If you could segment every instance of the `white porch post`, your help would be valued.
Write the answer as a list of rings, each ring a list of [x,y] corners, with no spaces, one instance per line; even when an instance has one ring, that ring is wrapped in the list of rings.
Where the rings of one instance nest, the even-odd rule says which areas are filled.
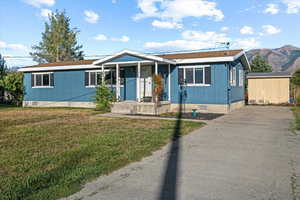
[[[120,77],[118,76],[120,76],[119,72],[120,74],[119,65],[120,64],[116,64],[116,97],[118,102],[120,99]]]
[[[140,91],[140,83],[141,69],[141,64],[142,63],[138,62],[137,71],[137,92],[136,90],[137,94],[137,96],[136,94],[137,98],[138,102],[141,102]]]
[[[101,76],[102,80],[102,85],[106,83],[104,83],[105,79],[104,66],[102,63],[101,68],[101,74],[102,78]]]
[[[155,62],[155,75],[159,74],[158,73],[158,62]]]
[[[168,65],[168,100],[170,103],[171,99],[171,68],[170,70],[171,67],[169,63]]]

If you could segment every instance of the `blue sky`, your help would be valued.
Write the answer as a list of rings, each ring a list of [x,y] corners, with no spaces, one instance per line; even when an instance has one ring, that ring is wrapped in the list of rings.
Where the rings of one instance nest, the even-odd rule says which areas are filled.
[[[30,58],[8,58],[12,56],[28,56],[32,46],[38,43],[41,38],[41,33],[44,29],[44,24],[47,20],[47,15],[57,9],[61,10],[65,9],[67,14],[71,19],[71,26],[79,28],[78,42],[83,45],[83,49],[86,55],[107,55],[125,49],[129,49],[146,52],[192,50],[217,47],[220,42],[231,42],[231,49],[242,48],[246,49],[259,48],[274,48],[289,44],[300,46],[300,28],[297,24],[300,19],[300,0],[199,0],[87,0],[83,1],[75,0],[0,0],[0,53],[5,56],[9,66],[34,64]]]

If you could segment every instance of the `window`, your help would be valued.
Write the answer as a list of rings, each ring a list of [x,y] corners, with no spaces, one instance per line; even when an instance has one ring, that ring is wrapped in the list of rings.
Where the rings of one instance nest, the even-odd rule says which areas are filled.
[[[231,86],[236,86],[236,68],[234,67],[232,67],[230,71],[230,80]]]
[[[189,86],[207,86],[211,84],[211,67],[209,66],[182,66],[184,67],[180,67],[178,73],[178,83],[181,85],[186,84]]]
[[[46,73],[32,73],[31,76],[31,86],[37,88],[49,88],[54,87],[54,73],[52,72],[48,72]]]
[[[244,71],[243,70],[239,70],[239,87],[243,87],[244,85]]]
[[[86,71],[85,74],[85,86],[88,87],[94,87],[102,84],[102,71]],[[111,85],[112,86],[116,85],[116,70],[114,69],[110,69],[112,70],[105,70],[104,73],[104,80],[107,85]],[[120,84],[121,86],[124,85],[124,69],[120,69]]]

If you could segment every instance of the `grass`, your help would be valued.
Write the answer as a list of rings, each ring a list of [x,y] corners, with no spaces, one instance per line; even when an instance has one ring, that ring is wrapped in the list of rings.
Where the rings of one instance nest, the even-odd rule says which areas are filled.
[[[300,130],[300,107],[295,107],[291,109],[293,110],[295,117],[295,123],[294,127],[296,130]]]
[[[174,121],[154,120],[144,120],[121,118],[123,119],[100,117],[95,115],[95,111],[87,109],[40,109],[26,108],[0,107],[0,200],[13,199],[55,199],[72,194],[80,189],[82,184],[101,175],[109,173],[126,165],[131,162],[139,160],[157,150],[170,141],[175,123]],[[186,134],[203,125],[200,123],[183,121],[182,124],[182,134]]]

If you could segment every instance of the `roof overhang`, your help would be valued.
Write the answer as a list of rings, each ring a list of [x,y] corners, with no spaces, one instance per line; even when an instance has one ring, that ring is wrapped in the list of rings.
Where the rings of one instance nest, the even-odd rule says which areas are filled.
[[[31,67],[21,68],[17,71],[24,72],[29,72],[46,71],[56,71],[71,70],[88,69],[99,69],[99,66],[91,65],[68,65],[66,66],[58,66],[40,67]]]
[[[175,59],[176,63],[177,64],[184,64],[201,63],[212,63],[229,62],[233,62],[238,59],[241,58],[241,61],[245,67],[249,70],[251,69],[250,64],[246,55],[244,51],[241,51],[241,52],[233,56],[218,57],[202,58],[181,59]]]
[[[108,62],[114,59],[115,58],[119,57],[123,55],[128,55],[135,56],[141,58],[145,59],[143,60],[148,60],[156,62],[171,64],[175,65],[176,63],[175,61],[167,59],[157,56],[146,54],[129,50],[124,50],[122,51],[117,53],[113,55],[109,56],[106,57],[98,60],[94,62],[93,61],[93,65],[100,65]]]

